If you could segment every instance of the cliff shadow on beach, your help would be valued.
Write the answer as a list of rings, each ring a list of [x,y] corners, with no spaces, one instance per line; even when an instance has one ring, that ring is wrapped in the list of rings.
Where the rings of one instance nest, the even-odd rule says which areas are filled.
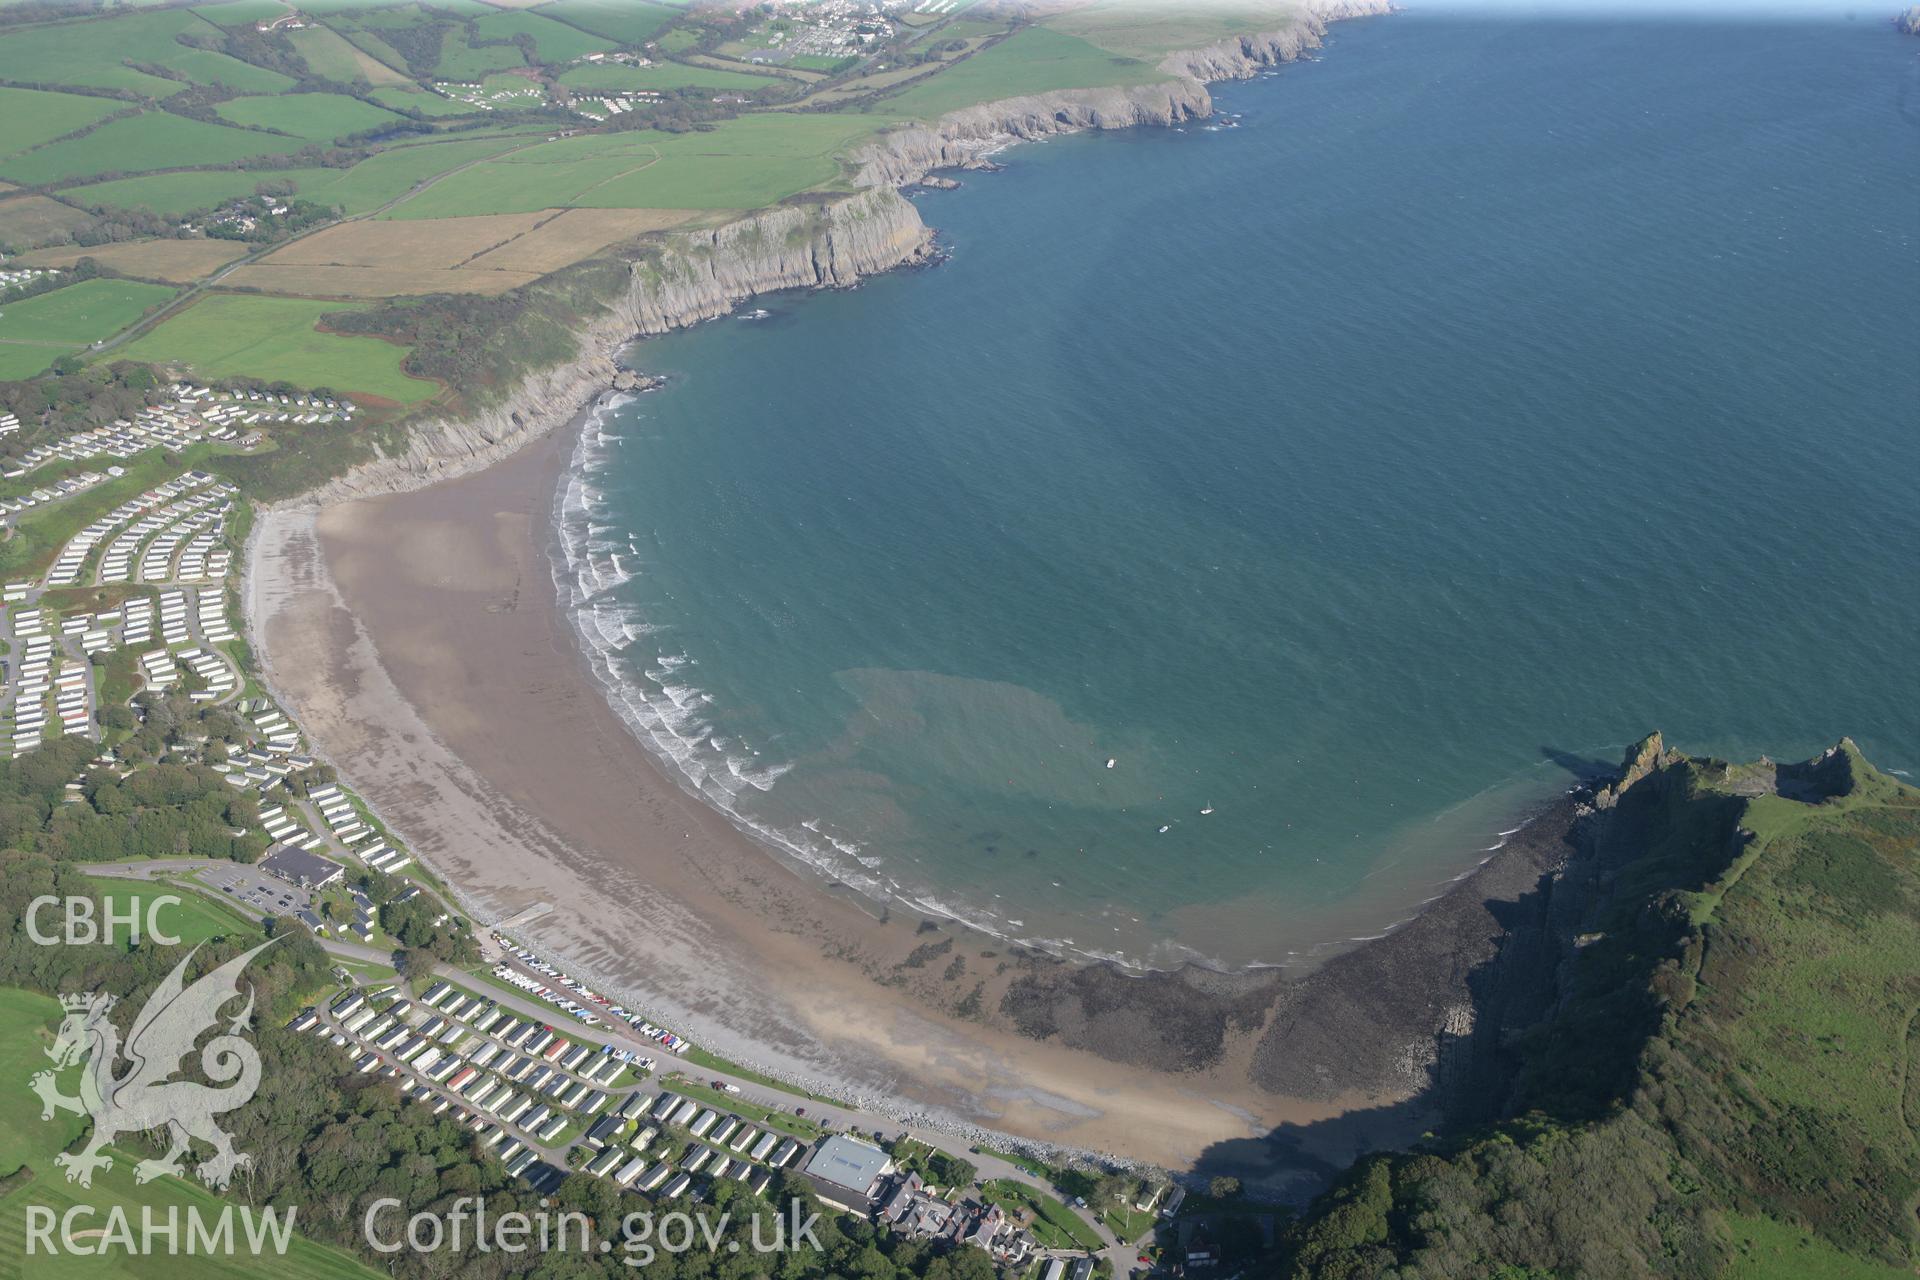
[[[1302,1205],[1367,1152],[1429,1146],[1440,1149],[1495,1122],[1525,1114],[1563,1125],[1598,1119],[1629,1099],[1643,1053],[1662,1025],[1659,969],[1682,949],[1691,928],[1681,898],[1719,877],[1742,846],[1739,795],[1701,791],[1655,735],[1639,744],[1606,785],[1575,791],[1534,825],[1533,836],[1405,930],[1337,960],[1301,982],[1268,1032],[1257,1077],[1264,1087],[1299,1096],[1340,1079],[1378,1080],[1384,1068],[1422,1077],[1405,1098],[1307,1124],[1283,1124],[1263,1136],[1218,1143],[1195,1161],[1195,1179],[1234,1176],[1260,1199]]]

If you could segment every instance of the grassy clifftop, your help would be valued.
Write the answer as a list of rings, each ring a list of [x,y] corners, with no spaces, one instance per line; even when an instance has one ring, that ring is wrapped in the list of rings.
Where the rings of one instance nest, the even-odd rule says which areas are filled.
[[[1849,741],[1800,766],[1736,765],[1666,753],[1656,737],[1643,745],[1621,785],[1602,795],[1586,829],[1587,849],[1550,892],[1561,957],[1536,1022],[1492,1029],[1511,1089],[1495,1125],[1424,1151],[1366,1160],[1292,1228],[1281,1274],[1292,1277],[1888,1277],[1911,1274],[1920,1251],[1914,1218],[1920,1187],[1920,1084],[1913,1078],[1920,997],[1920,792],[1872,768]]]

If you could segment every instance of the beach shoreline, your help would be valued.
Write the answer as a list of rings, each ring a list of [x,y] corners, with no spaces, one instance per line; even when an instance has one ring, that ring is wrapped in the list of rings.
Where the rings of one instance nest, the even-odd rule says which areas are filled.
[[[890,188],[887,235],[863,245],[835,244],[832,216],[815,234],[835,250],[801,272],[769,263],[765,289],[716,278],[665,314],[662,299],[630,299],[593,326],[579,363],[545,376],[530,400],[473,427],[440,423],[437,440],[262,515],[248,550],[247,616],[267,681],[312,739],[483,925],[503,927],[599,987],[720,1054],[906,1120],[1185,1167],[1289,1134],[1281,1167],[1334,1169],[1367,1149],[1404,1143],[1439,1120],[1434,1056],[1468,972],[1491,957],[1503,932],[1488,904],[1522,896],[1566,850],[1561,805],[1382,938],[1335,956],[1303,979],[1272,971],[1154,970],[1068,963],[945,921],[874,906],[841,886],[809,883],[670,776],[614,712],[558,595],[555,506],[580,428],[615,383],[616,328],[643,335],[726,313],[738,299],[775,288],[850,285],[863,273],[925,260],[930,235]],[[1047,128],[977,128],[941,160],[1053,130],[1110,126],[1057,116]],[[1243,47],[1241,70],[1298,56],[1298,42],[1280,52]],[[970,958],[963,980],[927,954]],[[1382,973],[1399,975],[1385,1000],[1376,985]]]
[[[250,555],[249,594],[267,680],[325,754],[485,926],[501,926],[598,987],[719,1054],[905,1120],[1186,1167],[1224,1151],[1264,1150],[1274,1132],[1322,1134],[1286,1158],[1331,1168],[1369,1148],[1409,1140],[1438,1119],[1433,1107],[1397,1107],[1426,1090],[1436,1027],[1435,984],[1457,983],[1490,953],[1500,928],[1483,903],[1526,893],[1555,857],[1562,820],[1552,812],[1388,938],[1336,957],[1304,979],[1191,970],[1140,975],[1010,950],[967,931],[818,890],[670,778],[609,707],[556,595],[551,514],[576,431],[554,432],[492,467],[414,492],[262,515]],[[961,1012],[970,990],[911,960],[932,945],[998,970],[974,1017]],[[1384,1002],[1374,984],[1396,973]]]
[[[270,679],[320,748],[487,925],[520,918],[513,933],[713,1051],[830,1087],[861,1103],[951,1126],[978,1123],[1072,1146],[1124,1151],[1128,1133],[1168,1108],[1128,1068],[925,1010],[902,989],[873,982],[922,944],[919,921],[877,920],[846,902],[816,894],[661,772],[603,702],[551,593],[541,513],[564,458],[565,435],[554,435],[497,467],[424,491],[310,512],[282,509],[262,518],[252,580]],[[1264,1099],[1223,1077],[1219,1089],[1193,1096],[1178,1120],[1163,1114],[1142,1157],[1170,1161],[1249,1128],[1210,1098],[1249,1109]],[[1324,1119],[1330,1107],[1311,1103],[1269,1110],[1273,1121]],[[521,679],[494,683],[488,673],[518,669]]]

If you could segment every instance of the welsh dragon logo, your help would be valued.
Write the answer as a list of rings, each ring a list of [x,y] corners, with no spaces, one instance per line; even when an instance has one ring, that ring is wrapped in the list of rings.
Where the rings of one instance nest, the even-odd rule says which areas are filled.
[[[163,1157],[136,1163],[135,1181],[143,1183],[165,1174],[181,1175],[191,1138],[213,1147],[214,1155],[193,1170],[210,1188],[223,1189],[251,1156],[237,1151],[215,1117],[244,1105],[255,1095],[262,1074],[258,1051],[241,1034],[253,1015],[254,993],[250,984],[243,991],[238,976],[269,941],[238,956],[187,986],[183,977],[198,945],[163,979],[135,1018],[124,1046],[109,1016],[117,998],[103,993],[68,994],[60,997],[65,1016],[54,1044],[46,1052],[56,1065],[33,1076],[31,1088],[43,1101],[43,1121],[63,1110],[90,1116],[93,1130],[85,1150],[55,1156],[70,1181],[89,1188],[94,1173],[114,1163],[106,1148],[121,1134],[167,1129],[171,1147]],[[245,1004],[198,1053],[201,1071],[220,1088],[175,1076],[203,1033],[222,1024],[221,1008],[244,996]],[[55,1075],[88,1058],[76,1097],[59,1093]],[[128,1069],[115,1074],[123,1057]]]

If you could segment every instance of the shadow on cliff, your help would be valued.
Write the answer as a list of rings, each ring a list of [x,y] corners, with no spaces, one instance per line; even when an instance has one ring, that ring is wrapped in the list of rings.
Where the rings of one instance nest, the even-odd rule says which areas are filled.
[[[1257,1199],[1301,1207],[1329,1186],[1356,1161],[1370,1152],[1411,1148],[1497,1118],[1508,1108],[1519,1067],[1513,1043],[1518,1037],[1514,1023],[1545,1011],[1555,986],[1555,946],[1551,933],[1553,872],[1541,873],[1533,888],[1508,901],[1487,901],[1483,907],[1505,934],[1495,954],[1469,971],[1462,984],[1471,1019],[1456,1019],[1457,1030],[1439,1033],[1426,1087],[1401,1102],[1358,1108],[1319,1121],[1282,1124],[1263,1135],[1213,1144],[1196,1162],[1193,1171],[1197,1185],[1224,1174],[1235,1178]]]
[[[1689,930],[1684,913],[1670,910],[1670,889],[1693,887],[1734,848],[1736,806],[1694,794],[1657,770],[1607,798],[1603,816],[1566,821],[1555,835],[1542,832],[1523,874],[1516,868],[1505,893],[1490,893],[1476,904],[1477,918],[1460,911],[1443,923],[1449,930],[1497,925],[1498,943],[1461,977],[1422,993],[1434,1009],[1447,1011],[1423,1090],[1403,1102],[1355,1109],[1317,1122],[1279,1125],[1265,1135],[1214,1144],[1195,1162],[1193,1183],[1229,1174],[1260,1199],[1302,1206],[1366,1153],[1436,1143],[1523,1112],[1573,1124],[1605,1114],[1632,1090],[1641,1053],[1660,1026],[1659,969],[1681,950]],[[1341,1000],[1385,1024],[1395,975],[1416,973],[1421,960],[1444,961],[1432,942],[1396,935],[1405,954],[1333,981]],[[1592,769],[1580,776],[1620,778],[1621,768],[1568,758]],[[1546,857],[1555,845],[1565,857]]]

